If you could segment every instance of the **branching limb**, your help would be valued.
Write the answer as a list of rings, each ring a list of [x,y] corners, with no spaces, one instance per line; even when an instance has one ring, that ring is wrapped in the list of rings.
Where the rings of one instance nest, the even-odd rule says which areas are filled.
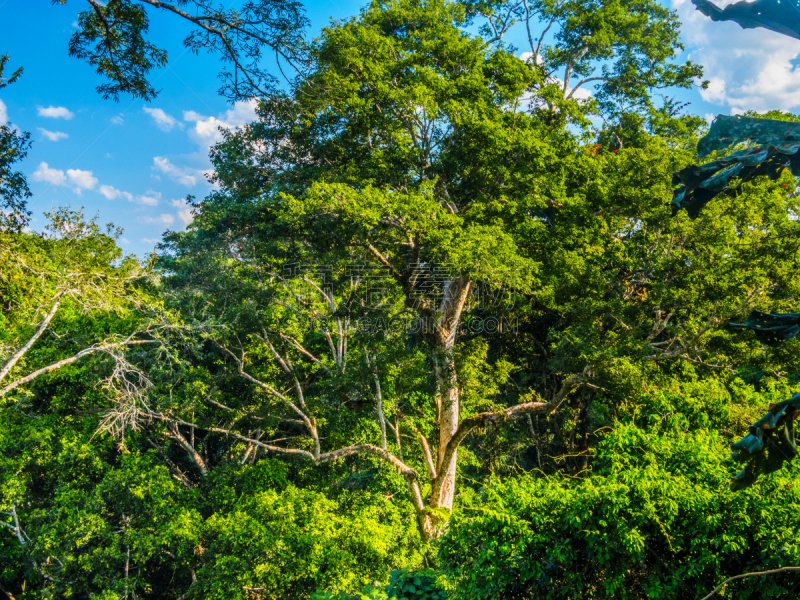
[[[437,477],[437,473],[432,456],[428,440],[426,438],[413,424],[409,423],[409,426],[416,435],[424,457],[428,474],[432,482]]]
[[[389,463],[409,481],[416,480],[417,472],[402,461],[386,450],[370,444],[356,444],[321,454],[317,458],[313,453],[303,449],[285,448],[270,445],[253,438],[244,436],[236,432],[221,428],[213,427],[197,427],[201,430],[223,434],[260,447],[272,452],[302,456],[311,460],[316,464],[331,462],[357,454],[370,454],[378,457]],[[188,425],[188,423],[180,419],[161,414],[153,414],[154,418],[170,423]]]
[[[742,574],[728,578],[717,586],[711,593],[701,599],[702,600],[708,600],[714,596],[722,587],[731,582],[737,580],[749,577],[759,576],[763,576],[781,573],[783,572],[796,571],[800,570],[800,566],[790,566],[761,572],[754,572]]]
[[[73,363],[88,355],[100,352],[107,352],[124,347],[143,344],[156,344],[161,342],[155,340],[131,340],[127,341],[112,343],[102,343],[92,346],[81,351],[69,358],[58,361],[50,365],[37,370],[24,377],[23,377],[0,389],[0,397],[40,376],[51,372]]]
[[[0,380],[1,382],[10,371],[35,343],[45,331],[57,312],[61,304],[63,297],[72,290],[63,290],[55,296],[53,305],[41,323],[39,327],[32,337],[17,351],[0,371]]]
[[[21,546],[25,547],[31,541],[22,528],[20,524],[16,508],[16,505],[12,505],[11,512],[9,513],[4,513],[13,518],[13,524],[2,521],[0,521],[0,524],[8,529],[15,535]],[[41,568],[32,556],[28,556],[28,559],[35,570],[46,580],[54,583],[56,580]]]
[[[693,353],[697,353],[697,344],[701,337],[714,327],[727,322],[750,305],[755,297],[761,293],[761,288],[757,288],[748,292],[745,297],[739,305],[722,316],[711,315],[704,325],[693,335],[687,339],[683,339],[679,336],[662,342],[651,342],[653,338],[666,328],[668,322],[674,311],[669,314],[663,322],[659,323],[660,314],[658,314],[651,333],[645,340],[650,346],[659,353],[645,357],[648,361],[675,358],[688,358]],[[666,348],[658,347],[666,344]]]
[[[528,414],[547,414],[557,409],[572,390],[579,385],[583,384],[591,375],[591,369],[587,366],[582,373],[573,375],[568,378],[549,402],[532,402],[515,405],[502,411],[480,413],[466,418],[460,423],[458,428],[447,444],[441,463],[442,467],[433,484],[434,492],[442,483],[442,474],[446,473],[448,465],[466,436],[474,430],[521,417]]]
[[[399,420],[397,416],[395,416],[395,421],[394,425],[393,425],[387,421],[387,425],[391,430],[394,434],[395,438],[395,442],[397,446],[399,459],[405,463],[405,459],[403,453],[400,432]]]
[[[388,451],[369,444],[357,444],[322,454],[317,462],[320,463],[330,462],[353,455],[360,454],[370,454],[381,458],[390,464],[408,480],[416,480],[418,474],[412,468],[408,466]]]
[[[209,472],[205,462],[198,452],[180,432],[176,423],[174,422],[169,422],[167,426],[167,431],[165,435],[169,438],[177,442],[187,453],[202,476],[206,476]]]
[[[329,367],[322,362],[302,345],[301,343],[291,336],[275,330],[269,329],[264,331],[278,336],[283,340],[289,343],[299,351],[310,359],[324,370],[325,370],[328,375],[333,376],[333,374]]]
[[[320,454],[320,442],[315,419],[309,415],[290,399],[270,385],[252,376],[244,370],[244,363],[245,353],[240,357],[224,346],[215,341],[216,345],[227,354],[232,357],[236,364],[240,375],[263,390],[279,399],[291,410],[300,417],[313,441],[314,445],[314,457],[318,458]]]
[[[194,487],[186,475],[166,454],[161,447],[155,444],[152,440],[148,439],[149,445],[157,451],[159,455],[168,467],[173,476],[185,486],[190,489]]]

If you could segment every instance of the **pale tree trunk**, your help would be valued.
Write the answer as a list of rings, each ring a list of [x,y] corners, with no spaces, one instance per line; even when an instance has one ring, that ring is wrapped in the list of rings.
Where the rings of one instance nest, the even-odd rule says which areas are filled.
[[[436,397],[439,432],[436,457],[436,474],[431,483],[432,487],[428,503],[430,509],[440,509],[452,510],[456,489],[457,449],[446,455],[449,444],[459,428],[460,411],[459,385],[455,364],[454,345],[462,313],[470,290],[471,282],[467,276],[460,276],[447,285],[441,307],[434,340],[436,356]],[[441,518],[434,511],[426,515],[422,533],[427,537],[436,537],[441,531]]]
[[[441,395],[441,405],[436,469],[437,475],[433,482],[429,504],[431,508],[441,508],[452,510],[456,486],[457,450],[447,457],[446,452],[449,443],[458,429],[460,417],[460,402],[457,376],[452,347],[445,351],[439,372],[440,376],[439,387]],[[433,514],[431,524],[435,530],[439,519]]]

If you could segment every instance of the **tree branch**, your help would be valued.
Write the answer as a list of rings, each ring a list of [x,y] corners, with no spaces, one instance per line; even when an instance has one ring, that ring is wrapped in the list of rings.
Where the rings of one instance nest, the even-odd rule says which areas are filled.
[[[326,371],[328,375],[333,376],[333,374],[329,367],[323,363],[304,347],[293,337],[274,330],[268,329],[267,331],[276,335],[293,345],[296,349],[306,356]]]
[[[399,472],[410,481],[416,480],[418,474],[413,469],[409,467],[388,451],[369,444],[356,444],[320,455],[318,463],[331,462],[351,455],[362,454],[371,454],[387,461]]]
[[[591,370],[588,366],[582,373],[570,376],[562,385],[551,401],[547,402],[532,402],[519,404],[498,412],[484,412],[465,418],[449,441],[444,453],[442,462],[443,466],[436,481],[447,471],[446,467],[459,446],[469,433],[478,428],[482,428],[502,422],[515,419],[528,414],[544,414],[549,413],[557,409],[572,389],[586,381],[590,375]]]
[[[71,357],[57,362],[42,368],[0,389],[0,398],[14,389],[32,380],[41,375],[49,373],[62,367],[75,362],[85,356],[98,352],[107,352],[114,348],[133,345],[155,343],[161,343],[157,340],[134,340],[110,344],[100,344],[83,350]]]
[[[166,433],[167,437],[176,441],[188,454],[202,476],[206,476],[208,474],[208,470],[204,460],[195,449],[180,432],[176,423],[174,421],[168,423],[168,432]]]
[[[800,566],[789,566],[767,571],[747,573],[728,578],[716,587],[713,591],[700,600],[707,600],[711,598],[726,584],[733,581],[749,577],[759,576],[763,576],[781,573],[782,572],[796,571],[800,570]]]
[[[34,344],[44,332],[59,308],[64,295],[70,290],[63,290],[56,295],[54,304],[42,322],[37,330],[27,343],[14,354],[0,372],[0,381],[2,381],[9,372]]]

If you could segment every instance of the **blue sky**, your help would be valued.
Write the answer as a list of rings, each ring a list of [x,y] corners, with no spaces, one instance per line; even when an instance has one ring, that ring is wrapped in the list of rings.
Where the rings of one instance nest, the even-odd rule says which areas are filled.
[[[84,207],[88,215],[99,214],[100,222],[112,222],[124,228],[123,249],[142,256],[151,250],[166,229],[183,229],[192,218],[183,200],[188,193],[202,198],[211,189],[203,174],[209,169],[208,148],[218,137],[218,126],[238,127],[253,119],[253,105],[242,103],[232,106],[218,95],[218,63],[213,56],[194,56],[181,46],[188,29],[178,19],[151,11],[151,39],[169,52],[169,65],[151,75],[161,93],[151,104],[123,97],[118,104],[101,98],[94,90],[102,81],[88,65],[67,55],[67,46],[79,11],[86,9],[86,1],[72,0],[65,6],[54,6],[47,0],[0,0],[0,20],[4,25],[0,53],[10,53],[9,68],[25,67],[21,81],[4,89],[0,97],[0,118],[33,135],[34,146],[19,168],[27,175],[33,196],[28,204],[34,212],[33,230],[44,225],[43,212],[59,206]],[[746,31],[731,23],[713,23],[695,11],[689,0],[664,0],[680,13],[687,56],[703,65],[712,84],[708,91],[683,91],[675,95],[692,103],[689,110],[702,116],[746,110],[796,109],[800,102],[800,69],[794,69],[800,53],[800,42],[762,29]],[[315,33],[332,18],[342,18],[357,13],[362,2],[351,0],[332,2],[305,2]]]

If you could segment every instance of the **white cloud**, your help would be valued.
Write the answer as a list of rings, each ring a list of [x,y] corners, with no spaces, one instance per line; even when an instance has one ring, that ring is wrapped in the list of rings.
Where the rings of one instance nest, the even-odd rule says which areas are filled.
[[[97,189],[99,193],[109,200],[113,200],[117,198],[123,198],[131,202],[147,206],[157,206],[161,198],[161,193],[155,191],[149,190],[144,194],[135,196],[128,192],[119,190],[112,186],[104,184]]]
[[[131,242],[127,238],[123,237],[121,239],[120,237],[120,242],[123,244],[129,245]]]
[[[150,168],[155,171],[166,175],[180,184],[188,187],[192,187],[196,185],[202,172],[195,169],[184,167],[180,167],[173,164],[165,157],[156,156],[153,160],[154,166]]]
[[[65,172],[61,170],[52,168],[45,162],[41,162],[32,176],[32,180],[46,182],[58,186],[71,187],[74,193],[81,195],[84,190],[93,190],[99,182],[92,172],[78,169],[69,169]],[[125,192],[119,192],[110,186],[101,186],[100,193],[107,197],[113,191],[124,196]]]
[[[160,243],[161,240],[153,238],[141,238],[141,242],[144,243],[151,244],[155,244]]]
[[[128,192],[119,190],[109,185],[104,184],[99,187],[98,190],[99,193],[109,200],[113,200],[119,197],[124,198],[129,201],[134,201],[134,196]]]
[[[161,214],[155,217],[144,216],[146,217],[140,217],[140,221],[147,224],[169,225],[173,224],[175,219],[173,215],[169,214]]]
[[[177,215],[179,219],[183,222],[184,226],[187,226],[193,221],[194,217],[192,209],[189,208],[178,211]]]
[[[55,131],[55,132],[47,130],[43,128],[38,128],[41,133],[50,141],[58,141],[61,139],[65,139],[69,137],[67,133]]]
[[[743,29],[735,22],[714,22],[695,9],[690,0],[672,0],[672,7],[676,9],[683,24],[682,33],[690,51],[688,58],[704,67],[704,77],[710,81],[709,89],[699,91],[705,101],[725,107],[742,107],[761,111],[775,109],[790,110],[800,105],[800,69],[794,64],[800,52],[800,41],[763,28]],[[717,4],[722,8],[735,0],[718,0]]]
[[[193,220],[194,216],[192,211],[192,207],[183,199],[176,200],[171,200],[169,205],[180,209],[177,214],[178,218],[183,222],[185,226],[189,225]]]
[[[183,116],[185,121],[194,123],[190,136],[201,146],[210,146],[222,140],[223,136],[219,130],[220,126],[225,129],[238,129],[256,120],[256,110],[258,103],[256,99],[237,103],[223,114],[216,117],[212,116],[207,117],[194,111],[184,111]]]
[[[143,204],[150,206],[154,206],[158,205],[162,194],[159,192],[148,190],[145,194],[138,197],[138,201]]]
[[[175,127],[183,128],[183,124],[179,123],[177,119],[170,115],[160,108],[150,108],[146,106],[142,110],[151,116],[158,127],[164,131],[170,132]]]
[[[9,120],[6,106],[2,100],[0,100],[0,125],[5,125]]]
[[[109,200],[114,200],[119,196],[121,192],[112,186],[103,184],[99,187],[98,192],[102,195]]]
[[[50,168],[46,162],[41,162],[39,166],[32,176],[34,181],[41,181],[49,183],[53,185],[65,185],[66,181],[64,171]]]
[[[92,171],[85,171],[77,169],[68,169],[66,173],[69,182],[75,186],[75,192],[79,194],[84,190],[92,190],[98,183],[98,179],[94,177]]]
[[[69,169],[65,172],[61,170],[50,168],[46,162],[41,162],[38,168],[33,174],[32,178],[36,181],[40,181],[47,182],[53,185],[62,186],[73,186],[74,191],[79,194],[84,190],[91,190],[97,185],[98,179],[94,177],[91,171],[85,171],[77,169]]]
[[[38,114],[40,116],[50,118],[62,118],[70,121],[75,115],[65,107],[56,107],[52,106],[48,107],[37,106]]]

